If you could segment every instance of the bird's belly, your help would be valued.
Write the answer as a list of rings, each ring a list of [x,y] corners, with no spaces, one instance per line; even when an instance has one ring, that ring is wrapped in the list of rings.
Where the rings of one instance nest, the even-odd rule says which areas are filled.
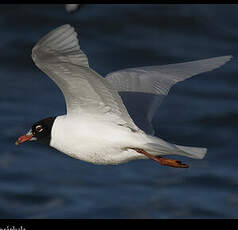
[[[131,132],[125,128],[97,123],[89,123],[87,124],[77,125],[77,128],[68,126],[68,124],[62,133],[62,127],[60,132],[53,128],[52,130],[52,134],[56,138],[52,138],[51,146],[64,153],[72,157],[85,161],[97,164],[117,164],[129,161],[135,159],[144,158],[143,155],[137,153],[136,151],[128,149],[128,147],[137,147],[140,142],[140,138],[137,138],[134,133]],[[66,135],[70,132],[70,136]]]
[[[144,155],[139,154],[135,151],[131,149],[125,148],[127,147],[120,145],[116,145],[119,143],[113,142],[105,142],[105,138],[98,138],[94,139],[93,137],[90,137],[90,139],[85,139],[83,140],[73,141],[70,146],[66,146],[68,147],[57,145],[59,146],[53,146],[53,147],[62,152],[74,158],[82,160],[88,162],[96,164],[118,164],[130,161],[131,160],[140,159],[144,158]],[[75,146],[75,141],[78,144],[76,145]]]

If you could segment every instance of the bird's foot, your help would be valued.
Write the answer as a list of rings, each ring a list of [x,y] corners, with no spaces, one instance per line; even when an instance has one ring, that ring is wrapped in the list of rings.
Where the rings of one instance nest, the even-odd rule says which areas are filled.
[[[183,164],[181,161],[177,160],[169,159],[158,156],[154,156],[151,154],[142,149],[136,148],[131,148],[133,149],[139,153],[143,154],[149,158],[153,160],[154,160],[162,165],[178,168],[187,168],[190,167],[186,164]]]
[[[156,156],[157,159],[158,157],[158,162],[162,165],[173,167],[178,168],[187,168],[190,167],[186,164],[185,164],[178,160],[169,159],[165,158],[159,157]]]

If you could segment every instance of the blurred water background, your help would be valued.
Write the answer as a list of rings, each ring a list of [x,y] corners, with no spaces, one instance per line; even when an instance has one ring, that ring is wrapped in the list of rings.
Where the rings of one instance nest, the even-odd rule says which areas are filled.
[[[224,4],[190,4],[139,4],[103,4],[93,5],[84,3],[76,13],[70,14],[65,11],[64,4],[50,5],[1,4],[0,9],[0,80],[0,218],[238,218],[238,212],[238,138],[238,79],[237,72],[238,36],[238,5]],[[122,68],[175,63],[233,54],[234,58],[220,69],[198,75],[174,86],[158,110],[153,123],[156,128],[156,135],[170,142],[182,145],[208,147],[208,152],[204,160],[199,160],[177,157],[190,165],[190,169],[176,169],[162,166],[150,160],[139,160],[116,166],[106,166],[94,165],[71,158],[49,147],[33,142],[16,147],[14,143],[17,137],[27,132],[33,122],[52,115],[56,116],[65,113],[65,107],[63,95],[53,82],[33,64],[30,56],[32,47],[45,34],[56,27],[67,23],[71,24],[79,34],[81,47],[88,56],[90,65],[96,71],[104,76],[108,73]]]

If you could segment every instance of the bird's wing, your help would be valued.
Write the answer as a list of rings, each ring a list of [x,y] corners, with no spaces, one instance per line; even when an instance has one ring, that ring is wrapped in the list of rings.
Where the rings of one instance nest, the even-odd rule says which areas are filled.
[[[182,81],[195,75],[215,69],[221,66],[231,59],[233,56],[221,56],[223,57],[218,57],[182,63],[157,66],[151,66],[125,69],[110,73],[105,77],[109,82],[121,95],[130,115],[138,126],[141,127],[137,120],[143,125],[147,127],[147,130],[143,129],[148,133],[153,133],[154,131],[151,122],[154,114],[156,110],[173,85],[180,81]],[[135,100],[131,100],[137,93],[137,100],[141,106],[135,105]],[[134,110],[134,115],[132,114]]]
[[[36,65],[52,79],[56,83],[63,93],[65,98],[67,110],[67,115],[78,115],[95,116],[101,119],[114,120],[120,124],[125,125],[133,129],[138,130],[138,129],[130,117],[117,91],[108,83],[106,79],[102,77],[90,68],[89,66],[87,57],[80,48],[75,30],[69,25],[64,25],[57,28],[46,35],[36,44],[32,51],[32,58]]]

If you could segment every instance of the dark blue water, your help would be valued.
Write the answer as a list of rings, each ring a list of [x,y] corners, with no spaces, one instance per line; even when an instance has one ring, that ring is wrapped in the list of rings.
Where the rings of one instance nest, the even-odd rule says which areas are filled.
[[[238,218],[238,213],[238,97],[238,72],[237,68],[238,40],[238,5],[144,5],[118,5],[84,5],[74,14],[65,13],[64,5],[0,5],[0,147],[0,218]],[[176,169],[162,166],[150,160],[139,160],[116,166],[98,166],[74,159],[46,146],[35,143],[24,144],[18,147],[14,145],[16,138],[26,132],[34,122],[46,117],[65,113],[64,99],[60,91],[48,77],[35,67],[30,57],[32,47],[47,32],[65,23],[73,25],[79,33],[81,47],[88,56],[90,65],[94,70],[103,75],[121,68],[174,63],[233,54],[234,58],[220,69],[199,75],[178,84],[172,88],[168,96],[158,110],[153,122],[156,129],[156,135],[176,144],[208,147],[208,152],[204,160],[199,160],[177,157],[190,165],[190,169]]]

